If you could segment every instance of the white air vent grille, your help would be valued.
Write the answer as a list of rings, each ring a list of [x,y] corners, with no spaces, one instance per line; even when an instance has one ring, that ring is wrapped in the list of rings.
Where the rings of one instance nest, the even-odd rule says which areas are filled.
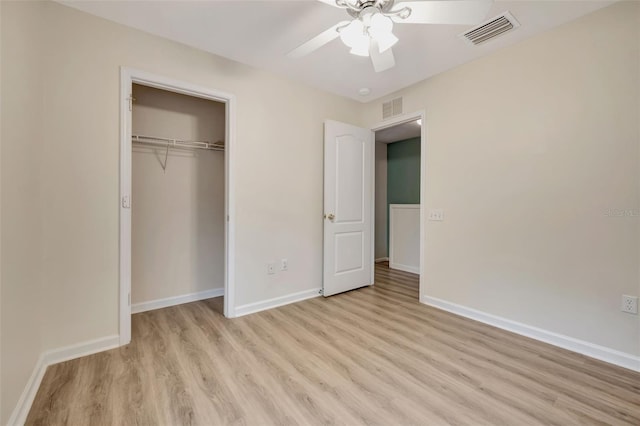
[[[468,44],[478,45],[488,41],[520,26],[520,25],[510,12],[504,12],[504,13],[471,29],[460,35]]]
[[[402,114],[402,96],[383,103],[382,107],[383,119],[386,119],[397,115]]]

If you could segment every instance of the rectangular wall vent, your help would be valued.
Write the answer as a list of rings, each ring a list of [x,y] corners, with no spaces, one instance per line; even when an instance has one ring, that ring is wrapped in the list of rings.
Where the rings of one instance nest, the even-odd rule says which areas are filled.
[[[402,114],[402,96],[383,103],[382,107],[382,111],[383,119],[386,119],[398,115]]]
[[[482,23],[471,29],[459,35],[464,40],[469,44],[476,45],[484,43],[520,26],[520,25],[510,12],[504,12],[504,13],[487,21]]]

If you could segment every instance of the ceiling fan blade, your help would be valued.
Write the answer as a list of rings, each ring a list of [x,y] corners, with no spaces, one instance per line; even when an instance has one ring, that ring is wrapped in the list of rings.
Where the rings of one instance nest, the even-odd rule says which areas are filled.
[[[381,72],[389,69],[395,66],[395,60],[392,49],[389,48],[380,54],[379,49],[378,42],[372,39],[370,43],[370,48],[369,52],[375,72]]]
[[[293,58],[300,58],[314,51],[335,39],[339,37],[338,28],[350,23],[347,21],[342,21],[319,34],[313,38],[294,49],[287,54],[288,57]]]
[[[404,7],[408,7],[412,10],[409,18],[403,19],[398,16],[392,17],[395,22],[400,23],[433,24],[478,24],[484,20],[492,6],[493,0],[429,0],[425,1],[403,1],[396,4],[393,10],[399,10]]]

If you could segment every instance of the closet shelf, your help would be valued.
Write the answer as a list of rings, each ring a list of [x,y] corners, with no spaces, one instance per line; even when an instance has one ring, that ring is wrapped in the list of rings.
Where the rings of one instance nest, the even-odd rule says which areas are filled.
[[[174,148],[193,149],[201,149],[217,151],[224,151],[224,142],[222,141],[213,142],[213,143],[205,141],[193,141],[174,139],[151,136],[139,135],[132,135],[132,143],[149,145],[160,146],[166,148],[170,147]]]

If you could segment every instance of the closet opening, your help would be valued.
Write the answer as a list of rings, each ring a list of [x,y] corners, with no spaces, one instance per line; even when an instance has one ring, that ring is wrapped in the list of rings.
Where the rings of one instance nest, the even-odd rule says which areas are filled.
[[[421,200],[422,132],[421,119],[417,118],[387,127],[375,131],[375,165],[374,169],[375,189],[375,214],[374,235],[375,283],[388,288],[419,299],[419,279],[421,260]]]
[[[232,128],[232,96],[129,70],[123,70],[123,114],[121,150],[121,211],[120,344],[127,344],[131,339],[131,316],[138,313],[213,298],[207,305],[222,315],[233,318],[233,274],[229,267],[233,260],[232,197],[230,193]]]

